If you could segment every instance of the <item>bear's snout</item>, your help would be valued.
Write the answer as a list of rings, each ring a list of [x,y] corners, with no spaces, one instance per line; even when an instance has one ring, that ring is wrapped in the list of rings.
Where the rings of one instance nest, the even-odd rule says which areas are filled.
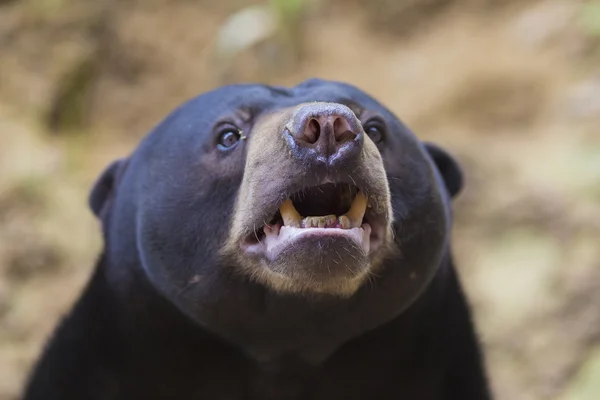
[[[342,104],[335,103],[316,102],[302,105],[295,110],[290,120],[284,127],[284,136],[291,150],[293,156],[315,167],[323,165],[327,167],[348,166],[354,164],[359,156],[363,146],[364,134],[361,123],[351,109]]]

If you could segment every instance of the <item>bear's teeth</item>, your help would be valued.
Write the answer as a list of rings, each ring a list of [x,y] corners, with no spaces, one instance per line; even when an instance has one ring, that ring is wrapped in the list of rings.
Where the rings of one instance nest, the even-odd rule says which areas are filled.
[[[365,213],[368,206],[368,199],[363,193],[359,191],[352,202],[349,211],[338,218],[336,215],[316,216],[311,216],[304,218],[300,215],[290,199],[287,199],[280,207],[280,211],[283,221],[284,226],[299,228],[325,228],[338,226],[343,229],[348,229],[360,227]]]
[[[298,212],[289,198],[280,206],[280,212],[285,226],[292,227],[301,227],[302,217]]]
[[[360,227],[366,211],[368,200],[366,196],[361,192],[359,191],[353,201],[350,208],[346,214],[340,216],[340,222],[343,226],[342,219],[344,216],[349,220],[350,228]]]
[[[307,217],[303,219],[301,224],[303,228],[321,228],[330,227],[335,225],[337,221],[337,215],[327,215],[325,216],[319,216]]]

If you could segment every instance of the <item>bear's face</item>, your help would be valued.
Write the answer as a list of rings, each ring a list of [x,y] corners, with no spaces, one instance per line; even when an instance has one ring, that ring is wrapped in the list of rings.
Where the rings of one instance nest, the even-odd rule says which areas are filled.
[[[311,102],[312,97],[298,96],[298,104],[287,104],[267,111],[256,119],[247,137],[246,161],[241,185],[232,217],[227,245],[224,250],[247,275],[278,292],[309,293],[323,293],[349,297],[362,285],[369,275],[375,273],[381,261],[394,247],[389,245],[392,237],[392,215],[389,186],[380,152],[375,141],[384,147],[385,119],[375,110],[367,111],[349,98],[332,98],[325,102]]]
[[[355,86],[311,79],[291,89],[258,85],[237,85],[224,87],[197,97],[176,110],[152,131],[130,158],[114,163],[98,182],[90,198],[92,208],[104,221],[108,257],[114,263],[142,265],[142,270],[156,288],[192,318],[206,325],[222,325],[216,330],[229,331],[244,324],[243,318],[226,322],[224,309],[252,308],[258,293],[271,293],[283,299],[328,298],[328,304],[353,300],[353,317],[373,320],[360,326],[365,329],[403,311],[426,286],[447,250],[450,222],[450,198],[461,189],[461,173],[454,161],[440,148],[420,142],[391,112]],[[282,307],[279,317],[293,319]]]

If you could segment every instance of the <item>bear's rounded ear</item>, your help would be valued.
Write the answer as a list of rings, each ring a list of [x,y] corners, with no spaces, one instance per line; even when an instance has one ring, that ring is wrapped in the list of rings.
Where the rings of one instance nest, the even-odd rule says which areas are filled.
[[[432,143],[424,142],[424,146],[436,165],[444,181],[446,187],[451,197],[453,198],[460,192],[463,187],[464,181],[462,169],[454,158],[442,148]]]
[[[96,217],[101,218],[108,202],[112,197],[114,189],[123,173],[127,164],[127,159],[118,159],[120,160],[113,161],[101,174],[92,187],[88,200],[89,206]]]

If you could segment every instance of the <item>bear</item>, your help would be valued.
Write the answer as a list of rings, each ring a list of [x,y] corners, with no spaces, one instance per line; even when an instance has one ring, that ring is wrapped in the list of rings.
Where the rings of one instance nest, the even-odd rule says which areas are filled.
[[[83,399],[261,399],[354,399],[491,400],[483,353],[468,300],[463,290],[451,252],[452,202],[464,187],[463,171],[452,155],[437,144],[420,140],[400,119],[367,92],[347,83],[314,78],[290,87],[251,83],[224,85],[189,99],[160,121],[128,156],[112,162],[94,183],[87,203],[101,225],[103,248],[91,277],[70,312],[59,323],[29,375],[24,390],[24,400]]]

